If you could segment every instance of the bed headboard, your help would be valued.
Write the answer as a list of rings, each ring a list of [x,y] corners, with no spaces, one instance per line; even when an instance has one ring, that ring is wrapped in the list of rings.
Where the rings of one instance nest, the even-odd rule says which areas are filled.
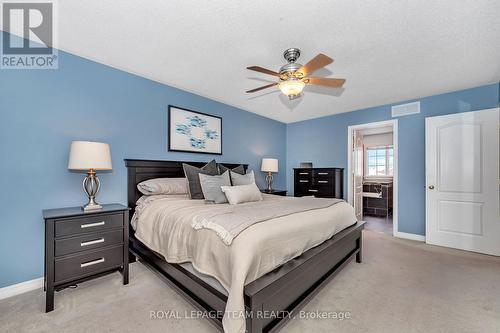
[[[203,166],[208,162],[195,162],[173,161],[145,160],[125,159],[125,164],[127,168],[127,202],[129,207],[131,208],[130,217],[132,216],[135,210],[135,203],[142,195],[137,188],[137,184],[148,179],[159,178],[166,178],[185,177],[182,165],[184,163],[199,167]],[[229,168],[234,168],[242,164],[223,163],[219,163]],[[243,164],[245,170],[247,170],[248,164]]]

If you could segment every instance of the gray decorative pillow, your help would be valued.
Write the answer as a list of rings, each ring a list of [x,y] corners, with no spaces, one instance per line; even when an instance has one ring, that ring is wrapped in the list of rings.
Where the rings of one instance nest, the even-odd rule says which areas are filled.
[[[245,174],[245,170],[243,165],[240,165],[232,169],[230,169],[221,164],[219,164],[219,170],[220,174],[222,174],[226,171],[229,170],[232,172],[237,173],[241,175],[243,175]]]
[[[255,183],[255,179],[253,170],[252,169],[249,173],[242,175],[241,175],[237,173],[231,173],[231,177],[232,185],[234,186],[247,185]]]
[[[228,170],[221,175],[216,175],[212,176],[199,173],[200,182],[202,190],[204,196],[206,201],[212,201],[217,204],[225,203],[228,202],[226,197],[221,188],[223,186],[231,186],[229,172]]]
[[[204,199],[204,197],[200,182],[199,174],[214,175],[218,175],[218,169],[215,160],[211,161],[201,168],[200,168],[184,163],[183,162],[183,166],[184,172],[188,181],[189,186],[188,186],[190,198],[193,199]]]

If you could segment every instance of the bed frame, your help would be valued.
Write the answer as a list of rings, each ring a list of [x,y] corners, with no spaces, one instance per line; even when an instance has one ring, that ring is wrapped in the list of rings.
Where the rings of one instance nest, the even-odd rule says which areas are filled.
[[[246,321],[246,331],[250,333],[277,332],[299,310],[313,297],[344,267],[355,257],[359,264],[362,260],[362,232],[364,221],[358,223],[338,233],[328,240],[245,286],[244,291],[245,310],[252,314]],[[151,250],[135,238],[134,231],[130,227],[129,249],[131,262],[135,261],[136,257],[163,277],[175,289],[193,305],[204,313],[204,317],[208,319],[222,331],[222,318],[227,300],[227,296],[178,264],[167,263],[161,255]],[[128,204],[133,215],[135,208],[135,203],[141,195],[137,188],[137,184],[148,179],[164,177],[184,177],[182,162],[201,167],[207,163],[200,162],[158,161],[125,159],[128,172]],[[230,169],[240,164],[221,163]],[[273,311],[271,316],[263,316],[264,311]]]

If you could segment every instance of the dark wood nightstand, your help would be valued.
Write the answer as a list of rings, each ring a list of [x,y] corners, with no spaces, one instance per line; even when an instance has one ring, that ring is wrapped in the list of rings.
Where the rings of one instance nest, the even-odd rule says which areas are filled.
[[[123,274],[123,284],[128,284],[129,275],[128,264],[128,242],[129,208],[119,204],[108,204],[98,211],[84,212],[81,207],[75,207],[43,210],[43,216],[45,223],[45,269],[46,313],[54,310],[54,291],[118,270]]]
[[[287,194],[287,190],[283,190],[273,189],[270,191],[267,189],[261,189],[260,191],[263,193],[277,195],[282,196],[286,196]]]

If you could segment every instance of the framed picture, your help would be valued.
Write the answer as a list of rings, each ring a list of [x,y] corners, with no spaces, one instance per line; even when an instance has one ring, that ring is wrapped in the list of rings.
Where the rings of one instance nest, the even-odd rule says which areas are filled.
[[[168,107],[168,150],[171,151],[216,154],[222,155],[222,118],[170,105]]]

